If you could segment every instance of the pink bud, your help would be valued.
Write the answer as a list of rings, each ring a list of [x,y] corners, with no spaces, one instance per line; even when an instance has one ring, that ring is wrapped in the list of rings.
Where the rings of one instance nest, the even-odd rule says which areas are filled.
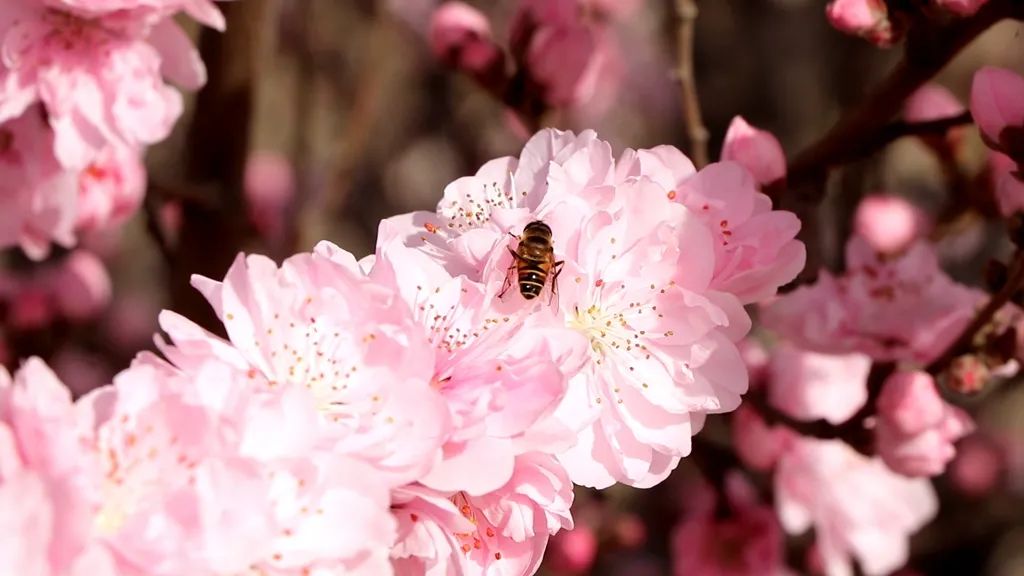
[[[732,423],[732,439],[737,455],[742,462],[753,470],[764,471],[771,469],[780,456],[786,449],[791,439],[791,435],[785,428],[769,426],[755,410],[745,405],[741,405],[733,414]]]
[[[1017,152],[1024,156],[1024,151],[1016,150],[1004,132],[1007,127],[1024,129],[1024,87],[1024,78],[1010,70],[987,65],[974,74],[971,91],[971,111],[975,121],[981,131],[989,146],[999,149],[1018,161]]]
[[[991,375],[988,365],[974,354],[966,354],[955,358],[945,373],[945,385],[950,389],[958,393],[968,395],[976,394],[982,391],[988,383]]]
[[[845,33],[862,37],[879,46],[886,47],[893,43],[896,35],[888,15],[888,11],[884,0],[834,0],[826,7],[826,14],[833,27]]]
[[[974,14],[984,5],[989,1],[987,0],[935,0],[937,5],[957,15],[966,17]]]
[[[478,78],[482,78],[494,73],[496,68],[502,64],[503,55],[499,47],[494,43],[489,21],[482,12],[462,2],[452,1],[445,3],[434,12],[431,22],[430,39],[432,49],[436,57],[443,62]]]
[[[56,274],[52,288],[56,304],[64,316],[72,320],[81,321],[88,320],[98,315],[111,301],[111,281],[105,266],[98,257],[84,250],[78,250],[67,257]]]
[[[268,238],[277,239],[283,234],[287,208],[294,198],[295,192],[295,175],[290,161],[282,155],[271,152],[256,152],[248,159],[245,170],[244,187],[250,219],[259,233]]]
[[[961,102],[946,88],[940,85],[932,83],[923,86],[911,95],[904,104],[903,119],[909,122],[923,122],[956,116],[964,112],[965,108]]]
[[[769,354],[764,345],[754,338],[744,338],[738,345],[739,351],[749,374],[750,388],[756,388],[763,384],[768,375],[768,370],[770,358]]]
[[[721,154],[721,160],[737,162],[745,167],[761,185],[767,185],[786,176],[786,162],[782,148],[776,137],[769,132],[758,129],[748,124],[742,116],[735,116],[731,122],[726,135]]]
[[[901,252],[908,247],[918,238],[923,235],[927,226],[928,219],[920,209],[902,197],[884,194],[876,194],[865,197],[859,204],[854,217],[854,232],[864,238],[876,252],[892,254]]]
[[[932,377],[926,372],[898,372],[886,380],[877,403],[876,447],[884,462],[895,472],[909,476],[932,476],[940,474],[956,453],[953,443],[968,433],[973,429],[973,423],[968,415],[960,409],[946,403],[939,395]]]
[[[53,321],[55,314],[54,306],[48,290],[34,286],[25,286],[9,300],[9,307],[8,323],[14,330],[36,330],[46,327]]]
[[[571,531],[562,531],[551,538],[544,564],[554,571],[569,574],[582,574],[587,572],[593,563],[597,553],[598,541],[592,529],[584,523],[580,523]]]
[[[959,448],[957,456],[950,466],[949,476],[954,486],[963,493],[972,496],[981,496],[993,490],[1000,481],[1005,468],[1004,458],[998,447],[991,442],[977,436],[973,436],[964,441]]]

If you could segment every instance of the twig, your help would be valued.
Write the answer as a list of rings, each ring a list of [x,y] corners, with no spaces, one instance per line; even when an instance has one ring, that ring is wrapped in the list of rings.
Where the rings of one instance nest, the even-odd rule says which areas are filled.
[[[859,106],[849,111],[819,140],[795,156],[788,169],[787,180],[792,189],[819,181],[831,169],[849,158],[850,151],[868,151],[872,143],[877,141],[891,120],[899,111],[907,97],[941,70],[955,55],[975,38],[994,24],[1008,17],[1021,17],[1024,13],[1020,0],[992,0],[971,17],[953,20],[937,27],[918,30],[908,37],[903,58],[890,73]],[[820,186],[808,194],[808,200],[817,201],[824,197],[824,187]]]
[[[1003,306],[1009,302],[1013,296],[1024,284],[1024,250],[1017,249],[1009,265],[1008,279],[1001,289],[991,297],[984,307],[977,312],[973,319],[952,344],[924,369],[932,375],[937,375],[944,371],[958,357],[972,350],[975,337],[987,325]]]
[[[694,54],[695,22],[699,12],[695,0],[675,0],[675,9],[678,20],[677,29],[677,43],[678,57],[675,75],[680,84],[682,108],[691,157],[698,169],[709,163],[707,145],[709,134],[703,122],[699,98],[697,93],[694,68]]]
[[[902,138],[910,136],[941,136],[951,129],[970,123],[974,120],[969,110],[956,115],[928,121],[916,122],[897,121],[889,123],[865,143],[862,148],[850,151],[842,157],[841,162],[859,159],[867,156]]]

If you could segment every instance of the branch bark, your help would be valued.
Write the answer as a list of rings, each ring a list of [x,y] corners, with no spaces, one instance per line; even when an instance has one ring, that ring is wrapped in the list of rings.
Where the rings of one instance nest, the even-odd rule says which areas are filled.
[[[677,19],[677,43],[678,57],[675,75],[680,85],[682,110],[691,158],[698,169],[706,165],[709,160],[707,146],[709,135],[703,121],[700,103],[697,91],[694,67],[695,24],[699,11],[695,0],[675,0],[675,8]]]
[[[957,54],[980,34],[996,23],[1006,18],[1024,16],[1024,7],[1019,0],[992,0],[971,17],[956,19],[937,27],[912,30],[906,42],[903,58],[882,82],[876,86],[860,105],[850,110],[820,139],[795,156],[788,169],[788,186],[798,188],[822,180],[829,170],[851,158],[851,152],[863,152],[871,149],[873,142],[877,143],[890,121],[899,111],[907,97],[935,75]],[[808,195],[808,200],[817,201],[824,196],[824,188],[820,186]]]

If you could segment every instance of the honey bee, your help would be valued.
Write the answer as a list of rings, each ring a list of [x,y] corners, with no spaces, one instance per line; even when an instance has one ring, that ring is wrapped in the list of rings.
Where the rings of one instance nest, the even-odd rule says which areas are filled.
[[[519,293],[527,300],[531,300],[540,295],[550,274],[551,278],[552,301],[557,294],[557,279],[564,261],[556,261],[552,241],[552,232],[549,226],[542,221],[537,220],[529,223],[525,226],[521,235],[517,237],[519,242],[515,250],[508,246],[514,260],[507,270],[505,284],[499,296],[500,299],[511,286],[513,269],[517,273]]]

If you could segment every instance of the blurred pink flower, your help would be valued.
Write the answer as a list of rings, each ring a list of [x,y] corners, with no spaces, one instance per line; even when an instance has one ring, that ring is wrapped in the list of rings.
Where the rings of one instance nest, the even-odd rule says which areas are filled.
[[[512,21],[510,36],[510,47],[513,55],[522,55],[516,59],[526,68],[528,77],[539,90],[544,102],[553,107],[565,107],[582,103],[592,98],[609,63],[615,60],[614,52],[617,46],[608,27],[582,7],[583,0],[521,0]],[[617,86],[604,84],[604,90],[617,90]]]
[[[1024,131],[1024,99],[1019,97],[1024,90],[1024,77],[1011,70],[986,65],[975,73],[971,89],[971,111],[975,121],[988,145],[996,150],[1004,152],[1019,164],[1024,158],[1019,132]]]
[[[577,523],[572,530],[562,531],[552,537],[544,561],[544,567],[559,574],[570,575],[587,574],[596,559],[598,548],[598,541],[593,529],[587,524]]]
[[[215,357],[249,373],[250,394],[271,399],[281,390],[290,392],[296,403],[314,405],[319,418],[308,424],[310,437],[300,440],[362,460],[379,470],[379,481],[397,486],[421,477],[433,464],[448,427],[447,409],[441,396],[430,385],[434,366],[433,351],[394,289],[368,280],[349,253],[325,249],[312,253],[301,253],[289,258],[279,267],[266,257],[239,255],[222,282],[195,275],[192,283],[202,292],[224,324],[229,340],[222,340],[172,312],[162,312],[159,323],[174,343],[161,346],[166,357],[179,368],[188,371]],[[277,429],[288,424],[271,420],[264,423],[267,449],[289,450],[288,439],[277,437]]]
[[[980,8],[986,4],[989,0],[936,0],[937,5],[959,16],[970,16],[977,12]]]
[[[96,159],[80,172],[78,179],[78,203],[76,215],[76,231],[87,232],[103,228],[123,221],[135,213],[140,206],[145,193],[146,181],[146,172],[137,151],[108,146],[100,151]]]
[[[881,47],[887,47],[894,43],[898,38],[889,17],[888,10],[884,0],[831,0],[826,9],[826,14],[831,25],[842,32],[852,35],[859,36]]]
[[[752,174],[759,185],[766,186],[784,178],[786,174],[786,158],[778,140],[772,133],[752,127],[742,116],[735,116],[731,122],[724,140],[721,156],[722,161],[733,161],[742,165]]]
[[[49,254],[52,241],[69,248],[74,244],[77,198],[75,174],[60,167],[53,155],[53,134],[46,125],[41,110],[37,107],[31,107],[21,116],[0,124],[0,194],[5,198],[3,207],[0,211],[0,248],[19,245],[30,258],[40,261]]]
[[[441,5],[434,13],[431,19],[430,34],[431,47],[437,59],[473,77],[485,85],[497,89],[505,79],[505,66],[504,53],[492,38],[490,23],[486,16],[474,7],[459,1],[448,1]]]
[[[511,480],[494,492],[475,497],[462,492],[441,492],[414,485],[397,490],[393,498],[393,512],[399,524],[398,540],[392,550],[395,574],[399,576],[494,573],[511,576],[528,576],[535,573],[543,557],[550,535],[573,528],[569,509],[573,500],[572,485],[555,458],[540,454],[529,454],[517,457]]]
[[[75,396],[80,396],[110,382],[114,372],[105,364],[105,360],[101,357],[71,346],[65,346],[53,356],[51,360],[52,368]]]
[[[1000,447],[989,439],[979,435],[974,435],[964,439],[959,445],[956,456],[949,466],[949,478],[955,488],[962,493],[974,497],[983,497],[998,487],[1006,471],[1006,459]]]
[[[290,161],[283,155],[271,152],[254,152],[247,160],[244,177],[244,191],[249,220],[260,234],[273,242],[282,242],[290,207],[296,192],[296,184],[294,170]]]
[[[993,188],[1000,213],[1006,218],[1018,212],[1024,211],[1024,175],[1021,174],[1019,166],[1009,157],[999,151],[991,151],[989,158],[989,170]]]
[[[57,318],[58,314],[49,287],[27,285],[18,288],[16,292],[7,297],[9,308],[7,322],[12,329],[25,331],[38,330],[48,326]]]
[[[111,279],[105,265],[98,257],[84,250],[77,250],[66,257],[61,263],[52,278],[52,288],[56,306],[65,317],[71,320],[80,322],[96,318],[109,304],[112,297]]]
[[[69,392],[46,365],[38,358],[29,358],[12,377],[0,367],[0,501],[4,506],[5,520],[0,526],[0,563],[8,572],[20,574],[67,574],[71,576],[115,576],[113,558],[92,535],[93,503],[84,488],[85,476],[95,470],[95,465],[81,448],[75,412]]]
[[[833,424],[841,424],[853,416],[866,403],[868,395],[867,381],[871,366],[871,358],[862,354],[829,355],[802,350],[788,343],[782,343],[772,350],[768,398],[774,407],[794,418],[802,420],[812,420],[823,419]]]
[[[925,372],[900,371],[889,377],[886,381],[877,402],[876,446],[879,454],[885,463],[896,472],[909,476],[934,476],[942,473],[957,452],[952,444],[973,430],[974,425],[970,417],[962,410],[945,402],[939,395],[932,377]]]
[[[903,251],[925,234],[929,225],[928,219],[922,210],[902,197],[880,193],[866,196],[859,203],[854,216],[854,232],[865,240],[876,252],[895,254]]]
[[[924,122],[957,116],[966,110],[962,103],[944,86],[934,83],[929,83],[924,85],[915,92],[904,102],[903,113],[903,119],[908,122]]]
[[[826,575],[845,576],[853,573],[850,558],[854,556],[867,576],[883,576],[901,567],[907,560],[909,552],[909,537],[935,516],[938,506],[937,496],[927,479],[910,479],[892,472],[880,459],[870,459],[858,453],[842,441],[826,441],[804,438],[795,442],[778,463],[775,478],[776,508],[783,528],[790,534],[800,534],[814,527],[818,549]]]
[[[678,576],[781,576],[787,573],[784,563],[782,533],[772,509],[758,502],[751,486],[741,476],[733,474],[727,478],[725,495],[709,494],[705,499],[709,505],[695,512],[674,528],[671,538],[673,573]],[[716,518],[713,502],[724,497],[731,514],[725,519]]]
[[[732,443],[738,457],[745,465],[754,470],[761,471],[767,471],[774,467],[779,458],[787,450],[789,443],[797,436],[784,426],[769,426],[755,409],[748,405],[739,407],[733,414],[731,432]]]
[[[862,237],[854,236],[847,245],[847,272],[838,278],[823,270],[814,285],[802,287],[777,300],[761,312],[764,324],[803,348],[824,353],[860,352],[879,360],[909,360],[928,362],[943,350],[960,332],[973,316],[974,308],[983,297],[981,292],[956,283],[942,271],[932,247],[920,241],[895,258],[879,254]]]

